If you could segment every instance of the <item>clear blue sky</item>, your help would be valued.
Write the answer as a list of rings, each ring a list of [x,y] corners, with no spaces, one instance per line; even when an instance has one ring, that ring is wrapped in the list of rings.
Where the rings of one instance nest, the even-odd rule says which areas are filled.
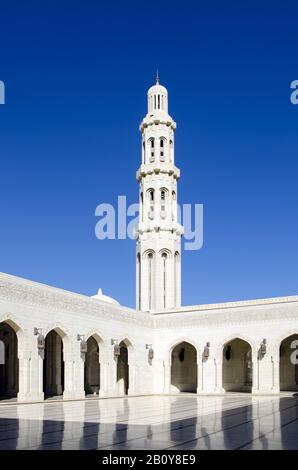
[[[1,160],[0,209],[0,270],[9,273],[88,295],[94,294],[99,287],[126,305],[135,306],[135,243],[131,241],[100,241],[95,238],[95,207],[102,202],[115,203],[118,195],[127,195],[129,202],[137,202],[138,187],[134,174],[140,163],[141,147],[138,126],[146,111],[146,92],[154,82],[155,70],[158,65],[162,83],[168,88],[171,114],[178,124],[176,135],[176,163],[181,169],[178,200],[182,203],[203,203],[205,208],[204,246],[202,250],[182,252],[183,305],[298,294],[298,228],[297,215],[298,193],[298,107],[290,104],[290,82],[298,78],[297,54],[298,34],[297,26],[298,6],[296,1],[159,1],[20,1],[1,2],[0,21],[0,79],[6,83],[6,104],[0,107],[0,156]]]

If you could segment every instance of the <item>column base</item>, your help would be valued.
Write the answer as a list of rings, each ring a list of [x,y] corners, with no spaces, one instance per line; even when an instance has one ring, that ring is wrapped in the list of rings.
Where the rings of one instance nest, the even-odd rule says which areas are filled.
[[[41,402],[39,401],[44,401],[44,393],[42,392],[38,393],[36,393],[26,394],[18,393],[17,396],[17,401],[20,402],[31,402],[36,401]]]
[[[280,391],[279,389],[269,389],[261,390],[255,389],[253,388],[251,393],[254,395],[277,395],[281,392]]]
[[[72,399],[84,399],[85,397],[85,393],[83,390],[82,392],[64,391],[63,394],[63,399],[67,400]]]
[[[197,395],[203,396],[207,396],[212,395],[212,396],[217,395],[224,395],[226,393],[224,389],[212,390],[206,390],[202,391],[201,389],[197,391]]]

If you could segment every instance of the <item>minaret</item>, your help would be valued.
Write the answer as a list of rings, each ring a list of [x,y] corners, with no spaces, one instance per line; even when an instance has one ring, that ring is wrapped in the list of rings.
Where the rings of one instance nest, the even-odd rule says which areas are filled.
[[[140,208],[139,223],[136,233],[137,237],[136,270],[136,308],[140,310],[159,310],[181,306],[181,236],[184,228],[178,223],[177,214],[177,182],[181,173],[174,163],[174,133],[177,125],[168,113],[168,94],[166,88],[159,84],[159,77],[157,72],[156,84],[148,90],[148,112],[140,125],[140,131],[142,135],[142,163],[137,173],[137,179],[140,185],[140,193],[139,200]]]

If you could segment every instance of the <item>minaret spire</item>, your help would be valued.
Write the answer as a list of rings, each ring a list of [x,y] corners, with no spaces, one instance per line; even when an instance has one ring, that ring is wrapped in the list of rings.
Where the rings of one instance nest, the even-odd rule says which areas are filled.
[[[160,81],[158,69],[157,67],[156,80],[156,84],[158,85]]]

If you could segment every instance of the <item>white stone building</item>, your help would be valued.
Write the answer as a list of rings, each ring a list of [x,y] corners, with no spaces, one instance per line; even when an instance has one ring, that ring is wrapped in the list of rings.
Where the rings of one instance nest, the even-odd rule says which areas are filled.
[[[295,362],[298,333],[298,297],[279,298],[186,307],[181,307],[181,285],[180,270],[182,226],[177,222],[177,183],[180,173],[174,162],[174,133],[176,125],[168,113],[168,92],[158,81],[148,92],[148,112],[140,127],[142,135],[142,162],[137,174],[140,187],[140,218],[137,234],[136,267],[136,310],[124,307],[100,293],[92,298],[0,273],[0,395],[2,399],[16,397],[20,401],[37,401],[59,395],[65,399],[74,399],[97,395],[102,396],[160,394],[187,392],[202,394],[223,394],[229,392],[244,392],[256,394],[276,394],[282,391],[298,391],[298,367]]]

